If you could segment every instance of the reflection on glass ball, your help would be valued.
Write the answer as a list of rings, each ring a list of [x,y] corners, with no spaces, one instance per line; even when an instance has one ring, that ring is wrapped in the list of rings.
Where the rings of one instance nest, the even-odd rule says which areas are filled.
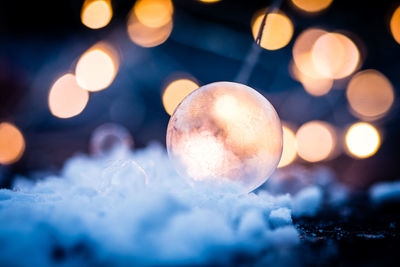
[[[250,192],[265,182],[276,168],[280,160],[282,149],[282,129],[279,117],[271,104],[263,96],[253,89],[241,84],[230,82],[215,82],[199,88],[186,97],[176,109],[169,122],[167,133],[167,148],[170,159],[181,176],[191,178],[196,181],[211,181],[217,184],[231,181],[240,186],[242,192]]]

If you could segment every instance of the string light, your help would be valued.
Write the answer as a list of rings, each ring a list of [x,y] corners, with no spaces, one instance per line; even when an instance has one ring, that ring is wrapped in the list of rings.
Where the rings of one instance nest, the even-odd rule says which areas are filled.
[[[325,122],[319,121],[311,121],[301,126],[298,130],[296,134],[296,138],[299,156],[303,159],[310,162],[316,162],[328,159],[334,151],[336,143],[335,133],[332,126]]]
[[[23,136],[21,132],[17,127],[10,123],[6,122],[2,122],[0,125],[0,164],[6,165],[14,163],[20,159],[24,152],[25,148],[25,141]]]
[[[168,84],[164,91],[162,99],[163,104],[166,111],[169,115],[172,115],[175,109],[184,98],[193,91],[198,88],[199,88],[199,86],[195,81],[188,79],[178,79]]]
[[[86,0],[82,7],[81,16],[81,20],[83,24],[89,28],[93,29],[97,29],[102,28],[109,24],[112,17],[113,13],[110,0]]]
[[[74,75],[72,74],[65,74],[58,79],[53,85],[50,90],[48,98],[48,102],[49,108],[52,114],[57,117],[62,118],[70,118],[75,116],[79,114],[83,111],[86,106],[89,99],[89,93],[85,90],[79,86]]]
[[[354,72],[359,65],[360,55],[359,51],[355,44],[345,35],[338,33],[325,33],[317,39],[312,48],[312,57],[313,63],[317,71],[323,76],[327,78],[338,79],[344,78]]]
[[[76,65],[75,73],[78,84],[83,88],[89,91],[99,91],[104,89],[108,87],[113,81],[117,73],[119,67],[119,63],[116,51],[109,44],[103,43],[99,43],[90,49],[82,55]]]
[[[329,7],[333,1],[334,0],[292,0],[293,5],[303,11],[311,13],[313,13],[321,11]]]
[[[400,44],[400,6],[398,7],[397,7],[392,16],[390,22],[390,28],[392,35],[396,42]]]
[[[140,22],[133,9],[133,11],[130,12],[127,23],[127,29],[128,35],[132,42],[140,46],[145,47],[154,47],[159,45],[163,43],[167,40],[171,33],[173,28],[172,14],[168,17],[169,19],[165,24],[159,27],[150,27]]]
[[[138,0],[135,4],[133,9],[135,14],[137,18],[140,23],[147,27],[154,28],[159,28],[167,24],[171,21],[173,12],[173,6],[171,0]]]
[[[290,41],[292,37],[293,33],[293,25],[290,19],[286,15],[281,12],[268,13],[262,33],[261,41],[260,46],[268,50],[276,50],[285,47]],[[252,25],[252,31],[254,39],[256,40],[258,36],[265,14],[265,10],[256,13],[254,21]]]
[[[394,92],[391,82],[381,73],[372,69],[358,72],[350,81],[347,88],[346,94],[350,107],[354,111],[356,116],[363,119],[376,119],[386,114],[392,105],[394,100]]]
[[[345,138],[348,151],[353,157],[360,158],[365,158],[370,157],[376,153],[379,148],[380,144],[380,137],[379,133],[375,127],[368,123],[360,122],[361,123],[356,123],[351,126],[348,130]]]
[[[283,146],[282,155],[280,161],[278,165],[278,169],[289,165],[295,160],[297,153],[297,148],[296,139],[295,135],[291,129],[286,126],[282,126],[283,134]]]

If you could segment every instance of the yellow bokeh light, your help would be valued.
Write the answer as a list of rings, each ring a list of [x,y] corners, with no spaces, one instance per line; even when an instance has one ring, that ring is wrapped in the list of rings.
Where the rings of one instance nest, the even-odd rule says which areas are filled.
[[[319,121],[312,121],[305,124],[300,127],[296,134],[296,139],[298,151],[299,156],[303,159],[310,162],[316,162],[324,160],[330,157],[334,151],[336,144],[336,138],[335,133],[332,126],[325,122]]]
[[[157,28],[149,27],[141,23],[136,16],[135,12],[131,12],[128,19],[127,26],[127,31],[130,39],[136,44],[143,47],[154,47],[159,45],[165,42],[171,34],[173,26],[173,22],[171,18],[166,24],[162,26]]]
[[[392,16],[390,22],[390,28],[392,35],[396,42],[400,44],[400,6],[398,7],[397,7]]]
[[[334,1],[332,0],[292,0],[292,2],[295,6],[301,10],[312,13],[314,12],[318,12],[323,10],[330,6],[330,4]]]
[[[323,76],[327,78],[338,79],[344,78],[354,72],[359,65],[360,55],[358,48],[349,38],[342,34],[338,33],[325,33],[316,40],[312,49],[312,60],[316,70]]]
[[[12,124],[7,122],[2,122],[0,125],[0,164],[8,165],[13,163],[19,160],[23,154],[25,147],[25,142],[24,138],[22,134],[18,128]]]
[[[82,55],[77,63],[75,71],[76,78],[79,85],[83,88],[89,91],[98,91],[102,90],[106,88],[111,84],[115,77],[117,73],[119,65],[118,57],[116,56],[116,52],[107,44],[102,43],[97,45],[90,49]]]
[[[355,115],[363,119],[375,119],[380,117],[388,111],[392,105],[394,100],[394,90],[389,80],[380,72],[370,69],[372,70],[365,70],[358,73],[352,78],[348,85],[346,95],[351,108],[355,113]]]
[[[162,99],[163,104],[166,111],[169,115],[172,115],[175,109],[186,96],[196,89],[200,86],[194,81],[187,79],[180,79],[172,82],[166,87],[163,94]]]
[[[283,148],[282,155],[280,161],[278,165],[278,168],[284,167],[290,164],[295,160],[297,153],[297,148],[296,139],[295,135],[291,129],[285,126],[282,126],[283,134]]]
[[[110,21],[112,17],[113,13],[110,0],[86,0],[82,8],[81,15],[81,20],[83,24],[89,28],[93,29],[97,29],[105,27]]]
[[[345,140],[346,142],[346,146],[351,155],[358,158],[366,158],[374,155],[377,151],[380,145],[380,137],[379,133],[375,127],[370,124],[363,122],[359,122],[361,123],[356,123],[351,126],[348,130],[346,134]]]
[[[220,1],[222,0],[199,0],[200,2],[207,3],[215,3]]]
[[[65,74],[58,79],[53,85],[50,91],[48,98],[48,102],[49,108],[52,114],[57,117],[62,118],[68,118],[73,117],[79,114],[83,111],[87,104],[89,97],[89,92],[79,86],[74,75],[72,74]]]
[[[282,13],[268,13],[263,30],[261,39],[260,46],[268,50],[276,50],[282,48],[287,45],[290,41],[293,35],[293,25],[291,21],[287,16]],[[264,16],[264,11],[255,18],[252,26],[252,30],[253,36],[255,40],[257,39]],[[258,14],[261,12],[256,12]]]
[[[147,27],[154,28],[158,28],[163,26],[170,22],[172,18],[173,10],[173,5],[171,0],[138,0],[135,4],[133,9],[136,16],[140,23]]]

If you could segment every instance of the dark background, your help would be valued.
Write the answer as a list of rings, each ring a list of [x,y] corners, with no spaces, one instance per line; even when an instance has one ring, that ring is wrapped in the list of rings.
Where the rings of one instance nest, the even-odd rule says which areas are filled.
[[[25,137],[26,147],[24,155],[16,164],[0,167],[1,185],[8,186],[15,174],[29,175],[36,170],[57,171],[67,158],[78,152],[88,153],[90,136],[94,129],[105,122],[116,122],[128,128],[133,136],[136,148],[143,147],[154,140],[164,143],[166,128],[169,117],[165,112],[161,100],[162,91],[169,78],[177,73],[188,73],[204,84],[216,81],[234,81],[253,42],[250,24],[254,12],[269,5],[270,1],[241,1],[225,0],[209,5],[193,0],[174,0],[174,29],[168,41],[155,48],[141,48],[130,41],[126,33],[126,18],[135,1],[116,0],[112,1],[114,15],[108,27],[97,30],[88,29],[80,22],[80,13],[83,1],[24,1],[3,1],[0,10],[0,121],[11,121],[20,128]],[[291,18],[295,28],[294,36],[288,46],[276,51],[263,51],[247,84],[265,94],[276,108],[282,120],[290,122],[297,126],[310,120],[326,120],[341,129],[358,120],[348,112],[344,90],[333,90],[326,96],[315,98],[305,93],[300,84],[289,77],[288,66],[292,56],[291,50],[295,39],[303,30],[312,26],[321,27],[327,30],[343,30],[349,33],[359,47],[363,57],[362,69],[377,69],[388,77],[399,96],[400,81],[399,73],[400,45],[395,42],[389,31],[389,19],[399,1],[346,1],[335,0],[328,9],[316,15],[306,15],[293,8],[288,1],[283,1],[282,10]],[[89,47],[101,40],[109,41],[119,49],[122,58],[120,68],[115,80],[108,89],[90,95],[88,106],[80,115],[69,119],[60,119],[51,115],[47,103],[48,91],[55,80],[65,72],[73,71],[76,61]],[[377,154],[370,158],[361,160],[354,159],[344,154],[333,160],[321,163],[330,166],[337,172],[339,179],[356,188],[365,188],[375,181],[399,179],[400,173],[398,166],[399,137],[399,104],[397,98],[389,114],[374,123],[383,132],[383,143]],[[298,164],[311,165],[297,158]]]

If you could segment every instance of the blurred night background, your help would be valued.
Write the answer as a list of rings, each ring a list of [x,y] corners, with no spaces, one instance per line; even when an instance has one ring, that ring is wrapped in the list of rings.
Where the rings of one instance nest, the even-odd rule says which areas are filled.
[[[119,0],[108,1],[3,1],[0,10],[0,186],[10,186],[13,177],[18,174],[34,176],[37,171],[57,171],[66,159],[77,153],[91,153],[90,142],[95,129],[109,122],[126,128],[132,137],[135,149],[143,147],[154,141],[164,144],[169,115],[165,110],[168,105],[167,88],[174,81],[184,79],[183,85],[174,84],[183,91],[217,81],[237,81],[256,89],[272,102],[286,128],[298,137],[292,148],[287,147],[287,165],[300,164],[307,167],[317,164],[331,167],[342,182],[353,188],[362,190],[379,181],[399,179],[398,156],[400,149],[399,105],[397,97],[400,86],[399,66],[400,48],[400,14],[398,1],[313,1],[223,0],[214,2],[193,0],[154,1],[160,13],[153,17],[145,1]],[[257,15],[263,15],[267,6],[279,7],[278,16],[266,22],[260,48],[254,42],[252,24],[257,24]],[[298,37],[313,28],[317,30],[312,38],[302,43]],[[326,7],[303,6],[303,2],[326,3]],[[62,93],[69,84],[77,93]],[[314,70],[306,70],[312,62]],[[52,97],[49,91],[58,89]],[[302,127],[311,122],[313,127]]]

